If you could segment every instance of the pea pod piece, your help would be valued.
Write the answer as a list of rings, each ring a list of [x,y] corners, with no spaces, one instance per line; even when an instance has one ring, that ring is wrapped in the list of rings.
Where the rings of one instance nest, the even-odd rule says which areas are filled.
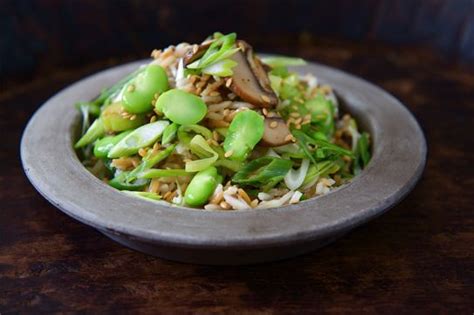
[[[210,197],[219,183],[222,181],[222,176],[219,175],[216,168],[212,166],[206,169],[199,172],[193,177],[187,188],[185,192],[185,203],[190,206],[196,207],[204,205]]]
[[[108,153],[112,147],[116,144],[127,135],[132,131],[126,131],[114,136],[108,136],[101,139],[95,142],[93,151],[94,155],[95,156],[99,158],[107,158]]]
[[[175,123],[173,123],[166,127],[166,128],[163,133],[162,140],[162,144],[164,145],[169,143],[173,141],[176,136],[177,131],[179,127],[179,125]]]
[[[244,161],[249,153],[262,138],[264,133],[264,118],[255,111],[247,110],[236,114],[228,129],[224,144],[224,148],[230,159],[240,161]]]
[[[207,112],[207,106],[201,98],[197,96],[178,89],[172,89],[160,95],[156,103],[156,110],[163,112],[164,115],[173,122],[182,125],[189,125],[196,124],[204,118]]]
[[[191,136],[191,132],[202,135],[205,139],[211,139],[212,137],[212,132],[207,128],[203,126],[199,125],[188,125],[186,126],[180,126],[177,132],[177,134],[179,141],[183,144],[187,146],[189,145],[193,137]]]
[[[105,130],[104,125],[102,119],[98,118],[92,124],[88,129],[84,135],[77,141],[74,147],[77,149],[85,146],[93,142],[97,139],[101,137],[105,134]]]
[[[141,178],[153,179],[154,178],[169,177],[184,176],[188,176],[193,174],[183,169],[150,169],[140,173],[139,176]]]
[[[128,172],[122,172],[116,176],[108,182],[109,185],[117,189],[121,190],[140,191],[149,183],[149,179],[140,178],[134,181],[128,182],[127,179]]]
[[[147,121],[145,115],[129,115],[125,116],[124,114],[125,110],[121,103],[113,103],[105,108],[102,112],[100,116],[103,122],[105,130],[109,132],[117,132],[136,128],[142,125]]]
[[[117,158],[132,155],[137,153],[140,148],[146,147],[152,144],[157,141],[162,134],[164,130],[169,124],[169,121],[157,121],[140,127],[134,130],[129,134],[121,140],[113,147],[111,149],[108,154],[108,158]]]
[[[131,181],[137,178],[137,177],[141,177],[141,173],[151,168],[160,162],[168,157],[174,150],[176,146],[177,145],[172,145],[157,153],[153,154],[154,153],[148,154],[144,157],[143,158],[141,163],[133,170],[128,174],[127,179],[129,181]],[[153,150],[150,151],[153,152]]]
[[[168,78],[166,72],[160,65],[148,65],[143,72],[138,75],[135,79],[126,86],[122,97],[123,105],[128,112],[138,114],[150,111],[153,107],[152,102],[156,93],[160,94],[169,89]]]

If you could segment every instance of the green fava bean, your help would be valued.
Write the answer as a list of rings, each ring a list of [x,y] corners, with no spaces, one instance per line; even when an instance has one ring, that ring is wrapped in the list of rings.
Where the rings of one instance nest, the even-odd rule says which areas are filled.
[[[116,158],[133,155],[137,153],[139,149],[145,147],[149,146],[158,140],[158,139],[162,134],[164,130],[169,124],[169,121],[159,121],[142,126],[132,131],[131,133],[127,135],[114,146],[110,150],[107,156],[109,158]]]
[[[95,156],[99,158],[107,158],[107,156],[111,148],[131,132],[132,131],[125,131],[115,136],[108,136],[96,141],[93,151],[94,155]]]
[[[180,125],[189,125],[196,124],[204,118],[207,112],[207,107],[203,100],[197,96],[178,89],[172,89],[162,94],[158,99],[156,103],[156,109],[164,114],[169,119],[173,122]]]
[[[245,160],[248,154],[263,137],[264,129],[264,118],[256,112],[251,110],[247,110],[236,114],[228,129],[224,144],[224,149],[226,153],[230,154],[230,159],[238,161],[242,161]]]
[[[145,70],[141,73],[130,83],[125,87],[122,98],[123,105],[128,112],[136,114],[148,112],[153,108],[152,102],[156,93],[160,94],[169,89],[168,77],[164,69],[158,65],[148,65]]]
[[[135,115],[135,117],[131,116],[130,117],[126,116],[124,118],[123,114],[125,110],[121,103],[113,103],[105,108],[101,113],[101,117],[105,130],[109,132],[117,132],[136,128],[142,125],[147,121],[145,115]]]
[[[212,166],[199,172],[193,177],[187,188],[185,192],[185,201],[187,205],[191,206],[196,207],[204,205],[213,193],[218,184],[222,181],[222,176],[219,175],[215,167]]]

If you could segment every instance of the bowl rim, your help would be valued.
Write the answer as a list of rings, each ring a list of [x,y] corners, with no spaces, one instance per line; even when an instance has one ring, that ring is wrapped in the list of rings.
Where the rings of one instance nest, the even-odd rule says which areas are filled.
[[[382,213],[400,201],[411,191],[422,174],[426,163],[427,147],[424,135],[414,116],[393,96],[365,80],[337,69],[315,63],[309,63],[296,71],[313,73],[316,77],[333,86],[338,95],[345,99],[353,110],[370,114],[367,118],[374,134],[373,157],[368,166],[349,183],[338,188],[328,194],[296,204],[275,208],[232,211],[212,211],[164,205],[126,195],[95,178],[80,162],[72,146],[72,125],[79,115],[73,105],[81,95],[83,100],[98,94],[102,85],[106,86],[149,60],[145,59],[128,63],[97,72],[66,87],[47,100],[34,114],[25,128],[21,141],[21,159],[25,173],[38,192],[55,206],[70,216],[97,229],[147,242],[183,247],[221,248],[226,247],[255,248],[302,242],[357,226]],[[77,180],[73,192],[67,185]],[[387,177],[393,181],[384,181]],[[396,118],[403,118],[395,123]],[[85,194],[90,198],[82,198]]]

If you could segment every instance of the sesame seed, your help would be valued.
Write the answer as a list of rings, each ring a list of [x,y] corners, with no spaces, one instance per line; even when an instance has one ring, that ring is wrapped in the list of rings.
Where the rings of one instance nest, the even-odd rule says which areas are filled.
[[[144,148],[140,148],[138,152],[138,154],[142,157],[144,157],[145,156],[147,152]]]
[[[300,114],[297,112],[293,112],[289,115],[292,117],[296,118],[300,117]]]
[[[195,46],[194,44],[192,50],[193,52],[194,55],[198,50],[199,48],[197,44],[195,44]]]
[[[258,199],[255,199],[251,201],[250,205],[253,209],[254,208],[258,205],[259,201]]]
[[[153,115],[150,119],[150,123],[152,123],[156,121],[157,120],[157,116],[155,115]]]
[[[129,119],[133,121],[134,120],[138,117],[134,114],[132,115],[131,115]]]
[[[233,155],[234,151],[233,153],[233,150],[232,150],[225,152],[224,156],[227,158]]]
[[[217,131],[213,131],[213,139],[216,141],[220,140],[219,139],[219,133],[218,135]]]
[[[265,95],[261,95],[262,100],[267,103],[270,103],[270,98],[269,97]]]
[[[268,114],[268,110],[265,108],[264,107],[262,111],[265,116],[269,115]]]
[[[230,88],[229,87],[231,86],[232,82],[232,78],[230,78],[226,81],[226,85],[225,83],[226,87]]]
[[[270,124],[270,128],[276,128],[278,126],[278,122],[274,121],[273,120]]]
[[[291,141],[293,137],[291,134],[288,134],[285,138],[284,140],[287,141]]]

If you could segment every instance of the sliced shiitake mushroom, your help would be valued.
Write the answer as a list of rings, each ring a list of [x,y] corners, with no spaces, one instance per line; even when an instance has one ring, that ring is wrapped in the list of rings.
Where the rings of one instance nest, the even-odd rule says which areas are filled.
[[[207,41],[199,45],[193,45],[185,54],[183,58],[183,62],[185,66],[189,64],[202,57],[205,53],[212,43],[212,41]]]
[[[285,122],[282,118],[278,117],[267,117],[264,121],[264,133],[262,138],[260,142],[261,145],[267,147],[275,147],[287,144],[291,142],[291,134],[289,129]]]
[[[232,81],[230,87],[233,92],[245,101],[257,106],[266,108],[275,107],[278,103],[278,98],[272,89],[268,75],[259,59],[255,55],[251,46],[244,41],[238,39],[237,46],[241,49],[233,55],[232,59],[238,63],[233,69]]]

